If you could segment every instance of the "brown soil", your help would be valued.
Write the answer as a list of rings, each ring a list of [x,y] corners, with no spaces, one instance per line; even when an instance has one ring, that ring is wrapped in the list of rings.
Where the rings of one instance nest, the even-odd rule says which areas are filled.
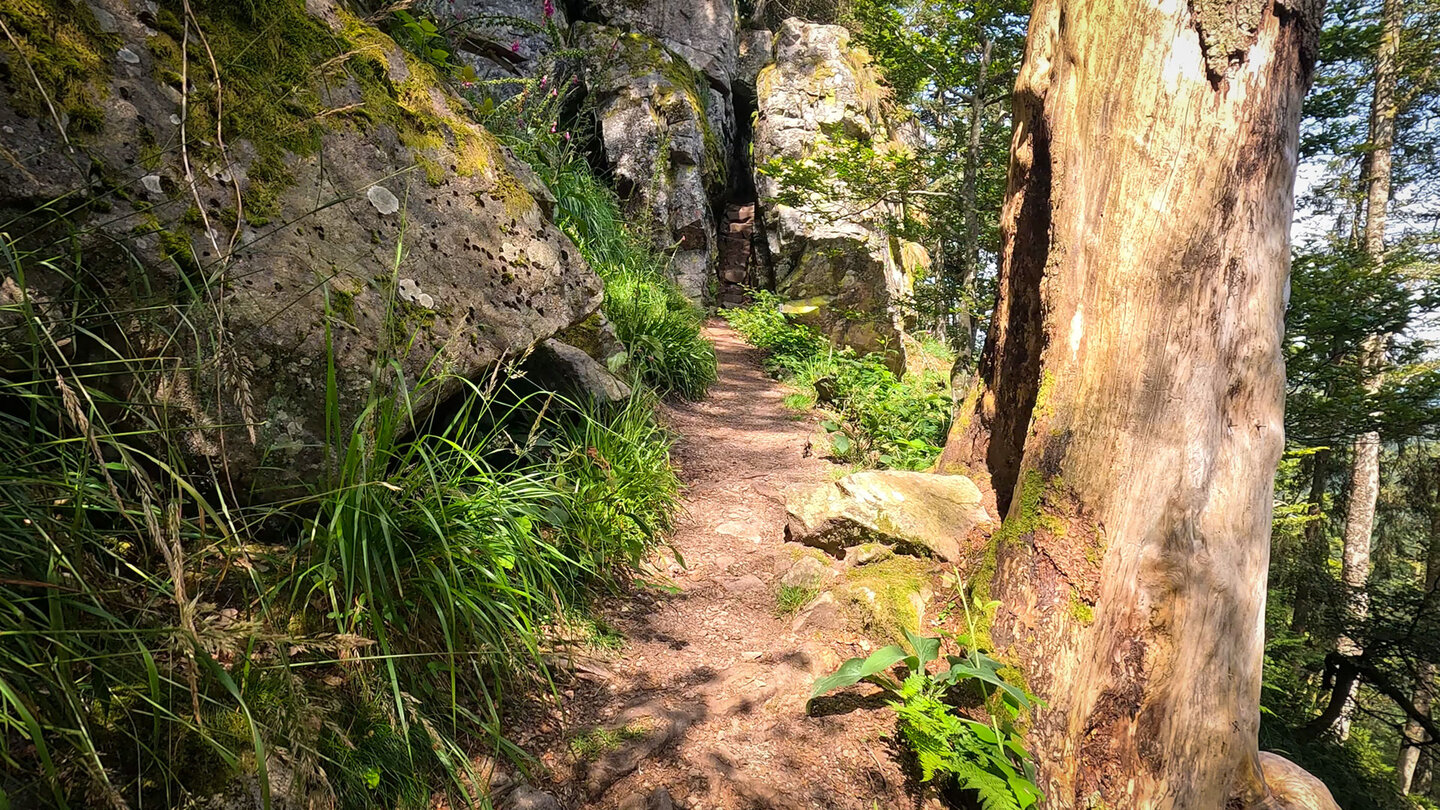
[[[627,640],[619,653],[582,655],[561,690],[565,697],[564,722],[536,723],[519,741],[540,755],[548,773],[535,781],[569,808],[653,808],[667,806],[655,790],[663,788],[677,807],[692,810],[743,808],[912,808],[936,806],[918,790],[893,739],[894,717],[874,687],[859,686],[805,708],[811,682],[848,657],[865,654],[876,643],[845,630],[794,632],[791,616],[780,616],[777,600],[780,579],[802,551],[783,540],[785,494],[832,479],[838,467],[811,452],[815,421],[782,406],[785,389],[761,370],[759,355],[722,322],[707,327],[719,355],[719,379],[706,401],[667,405],[666,418],[678,435],[674,456],[686,485],[686,514],[672,541],[684,567],[669,556],[658,560],[653,580],[673,588],[636,587],[601,610]]]

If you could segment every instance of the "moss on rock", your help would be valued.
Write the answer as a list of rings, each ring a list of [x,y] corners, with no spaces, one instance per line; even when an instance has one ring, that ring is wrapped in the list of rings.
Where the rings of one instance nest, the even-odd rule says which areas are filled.
[[[9,74],[1,76],[10,91],[10,103],[17,111],[32,117],[49,117],[53,108],[70,134],[97,131],[103,123],[103,112],[96,102],[107,96],[110,67],[122,45],[117,35],[103,31],[94,14],[86,3],[73,0],[8,0],[0,6],[0,17],[10,35],[0,40],[0,53]]]
[[[919,631],[924,607],[931,597],[931,567],[926,561],[908,556],[899,555],[853,569],[846,574],[843,595],[855,611],[863,629],[874,636],[903,641],[904,630]]]

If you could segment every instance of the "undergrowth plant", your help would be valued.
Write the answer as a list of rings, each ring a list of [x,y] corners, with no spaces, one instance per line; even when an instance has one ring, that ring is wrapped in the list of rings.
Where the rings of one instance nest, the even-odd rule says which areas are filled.
[[[800,390],[799,402],[811,402],[826,415],[820,424],[830,437],[832,455],[839,460],[871,466],[913,470],[929,467],[938,456],[949,426],[951,407],[948,378],[931,368],[914,371],[899,379],[876,357],[856,355],[852,349],[836,349],[812,328],[791,322],[784,314],[779,296],[765,291],[752,291],[753,303],[748,307],[725,310],[722,314],[746,341],[766,352],[766,368]]]
[[[973,791],[974,797],[985,810],[1025,810],[1044,799],[1035,782],[1035,768],[1016,721],[1039,701],[1020,687],[1010,683],[1001,675],[1002,664],[979,649],[968,603],[964,606],[970,633],[953,638],[963,652],[944,656],[948,669],[930,672],[930,665],[941,660],[942,639],[904,631],[909,649],[894,644],[880,649],[865,658],[847,659],[834,674],[817,680],[812,687],[811,700],[837,689],[863,681],[878,685],[890,695],[889,706],[897,712],[901,738],[915,754],[925,782],[940,776],[962,791]],[[957,711],[957,698],[977,699],[985,721],[973,719]],[[887,674],[894,666],[903,665],[906,677],[898,680]],[[985,613],[996,606],[976,603],[975,608]]]
[[[310,494],[284,503],[249,503],[230,496],[217,471],[186,449],[187,428],[167,422],[172,410],[149,398],[146,382],[168,369],[153,348],[185,344],[173,324],[197,324],[204,297],[123,304],[103,294],[91,274],[117,271],[68,241],[42,254],[20,252],[7,237],[0,246],[13,295],[0,304],[0,338],[8,347],[0,380],[0,601],[0,805],[69,807],[180,806],[230,788],[246,775],[267,792],[273,777],[315,808],[422,808],[447,784],[453,805],[485,804],[467,762],[477,750],[520,759],[498,724],[506,692],[516,686],[547,688],[545,627],[609,589],[670,530],[679,484],[669,460],[670,437],[654,421],[654,395],[639,386],[630,401],[603,410],[507,382],[507,368],[481,381],[426,374],[411,385],[384,355],[375,360],[369,403],[352,423],[343,423],[332,373],[329,400],[334,467]],[[38,273],[67,279],[75,299],[65,319],[38,311],[26,279]],[[423,419],[411,406],[435,387],[461,392]]]

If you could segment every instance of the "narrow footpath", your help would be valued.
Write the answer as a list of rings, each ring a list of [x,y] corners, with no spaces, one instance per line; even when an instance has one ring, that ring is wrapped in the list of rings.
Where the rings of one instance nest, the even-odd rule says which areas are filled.
[[[625,637],[618,653],[575,662],[564,688],[566,712],[563,734],[535,734],[547,772],[536,780],[566,807],[636,810],[763,808],[929,808],[898,763],[894,715],[863,685],[807,715],[805,704],[812,679],[831,672],[844,658],[868,653],[873,643],[832,622],[824,628],[782,613],[777,601],[782,576],[804,555],[799,546],[784,543],[785,495],[832,479],[840,469],[811,450],[819,438],[813,418],[782,406],[785,389],[762,371],[759,354],[719,320],[706,328],[719,356],[719,380],[703,402],[666,405],[666,421],[678,435],[674,456],[684,481],[686,513],[673,540],[678,555],[662,556],[650,578],[665,587],[641,587],[603,607],[607,618]]]

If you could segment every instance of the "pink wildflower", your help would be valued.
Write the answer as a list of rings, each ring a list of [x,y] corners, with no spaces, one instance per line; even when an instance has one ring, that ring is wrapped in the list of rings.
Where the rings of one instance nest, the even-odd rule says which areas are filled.
[[[510,50],[514,53],[518,54],[520,52],[521,44],[518,40],[511,43]]]
[[[544,18],[547,22],[553,17],[555,9],[552,0],[544,0],[543,5],[543,12]]]

